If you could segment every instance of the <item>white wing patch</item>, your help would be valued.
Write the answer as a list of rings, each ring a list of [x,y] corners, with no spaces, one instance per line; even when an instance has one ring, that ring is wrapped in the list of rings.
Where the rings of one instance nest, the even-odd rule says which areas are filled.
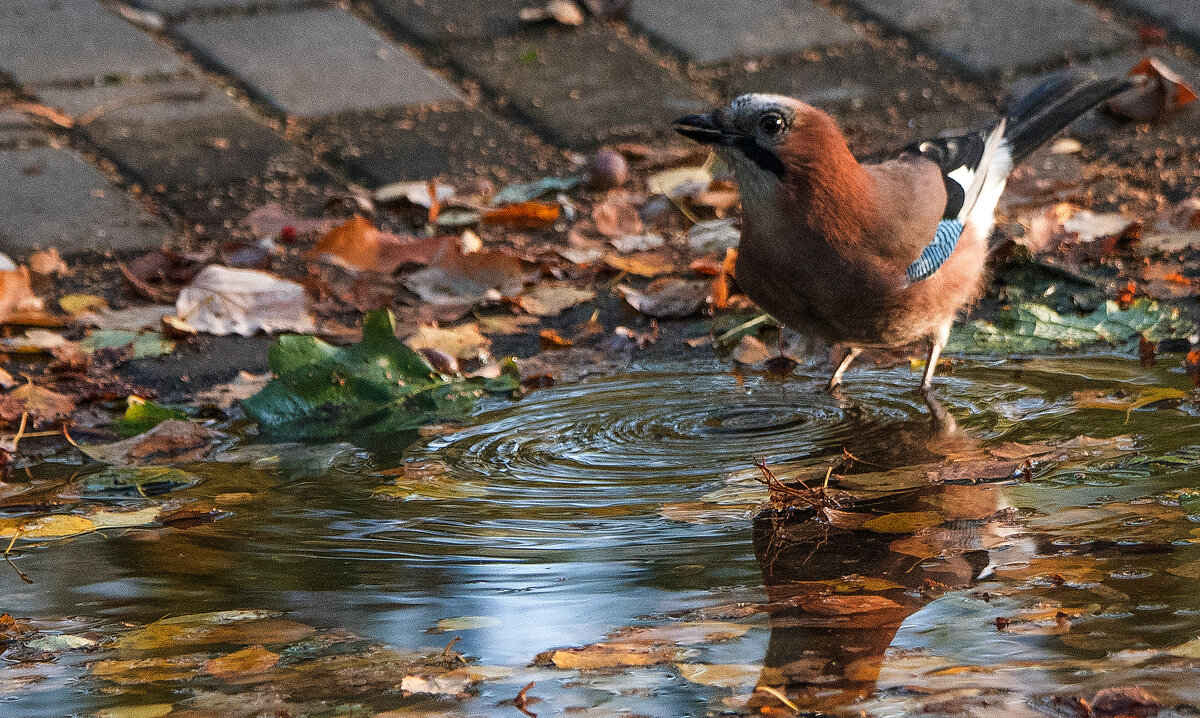
[[[947,177],[953,180],[962,187],[965,191],[970,187],[977,172],[964,165],[946,174]]]

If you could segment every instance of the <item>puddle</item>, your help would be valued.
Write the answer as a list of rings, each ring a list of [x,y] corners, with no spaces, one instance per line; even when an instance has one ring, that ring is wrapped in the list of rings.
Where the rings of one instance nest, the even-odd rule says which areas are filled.
[[[6,518],[106,508],[105,524],[67,537],[18,538],[0,576],[9,625],[0,677],[0,713],[17,716],[466,715],[520,716],[514,697],[530,682],[523,711],[540,715],[794,715],[789,707],[840,715],[1047,715],[1068,696],[1092,698],[1103,688],[1138,685],[1163,706],[1200,704],[1200,571],[1200,418],[1194,404],[1153,404],[1135,411],[1078,408],[1074,392],[1186,386],[1186,378],[1166,368],[1142,369],[1124,357],[969,363],[941,381],[939,392],[962,431],[950,440],[935,433],[907,370],[858,370],[839,399],[824,393],[819,375],[734,377],[718,363],[642,367],[621,376],[540,390],[518,402],[490,401],[466,424],[356,447],[241,447],[217,460],[147,477],[77,465],[66,455],[17,473],[0,491]],[[851,455],[859,473],[930,464],[947,455],[1080,437],[1115,440],[1073,449],[1066,459],[1030,463],[1011,477],[875,491],[863,511],[888,519],[871,530],[835,530],[802,511],[775,511],[751,520],[769,492],[751,478],[758,458],[774,466],[813,466]],[[111,511],[141,512],[123,525]]]

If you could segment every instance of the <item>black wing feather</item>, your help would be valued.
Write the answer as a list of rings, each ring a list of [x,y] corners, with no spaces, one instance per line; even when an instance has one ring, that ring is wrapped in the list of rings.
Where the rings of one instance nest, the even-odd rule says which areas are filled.
[[[963,166],[972,171],[977,169],[982,159],[988,133],[983,131],[975,131],[963,135],[926,140],[909,145],[901,153],[919,156],[936,164],[941,170],[948,198],[943,217],[947,219],[957,218],[965,201],[966,188],[948,175]]]

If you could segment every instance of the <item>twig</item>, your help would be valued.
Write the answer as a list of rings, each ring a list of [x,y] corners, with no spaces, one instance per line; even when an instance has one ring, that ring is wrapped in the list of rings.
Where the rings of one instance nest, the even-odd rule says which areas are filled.
[[[14,533],[11,540],[4,553],[5,558],[10,554],[13,547],[23,531],[19,526]]]
[[[458,654],[452,652],[452,648],[461,640],[461,636],[456,636],[447,644],[442,653],[443,659],[447,661],[454,661],[458,656]]]
[[[22,581],[28,584],[33,584],[34,582],[25,574],[20,570],[7,554],[4,555],[5,562],[9,564],[17,574]]]
[[[537,714],[532,712],[527,709],[528,702],[527,693],[531,688],[535,686],[535,682],[531,681],[521,689],[513,701],[515,707],[524,714],[533,718],[537,718]]]
[[[762,314],[727,331],[720,336],[713,340],[713,344],[722,345],[726,344],[733,336],[739,336],[762,324],[773,320],[769,314]]]
[[[25,430],[28,418],[28,412],[23,412],[17,434],[13,438],[12,443],[13,451],[16,451],[19,442],[24,435]]]
[[[799,714],[801,710],[797,705],[792,702],[782,693],[773,687],[765,686],[756,686],[755,690],[765,692],[771,695],[780,701],[786,706],[797,714]]]

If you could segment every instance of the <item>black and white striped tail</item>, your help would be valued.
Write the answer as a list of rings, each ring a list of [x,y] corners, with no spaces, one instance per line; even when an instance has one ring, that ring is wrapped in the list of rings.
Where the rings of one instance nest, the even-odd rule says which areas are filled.
[[[988,131],[976,131],[955,137],[932,139],[909,146],[904,152],[918,155],[935,163],[941,168],[948,198],[943,217],[933,240],[905,273],[910,284],[928,278],[949,258],[966,224],[970,224],[986,232],[993,226],[995,209],[1013,165],[1026,157],[1073,121],[1099,104],[1135,86],[1137,79],[1113,78],[1094,80],[1065,73],[1049,79],[1013,105],[998,126]]]

